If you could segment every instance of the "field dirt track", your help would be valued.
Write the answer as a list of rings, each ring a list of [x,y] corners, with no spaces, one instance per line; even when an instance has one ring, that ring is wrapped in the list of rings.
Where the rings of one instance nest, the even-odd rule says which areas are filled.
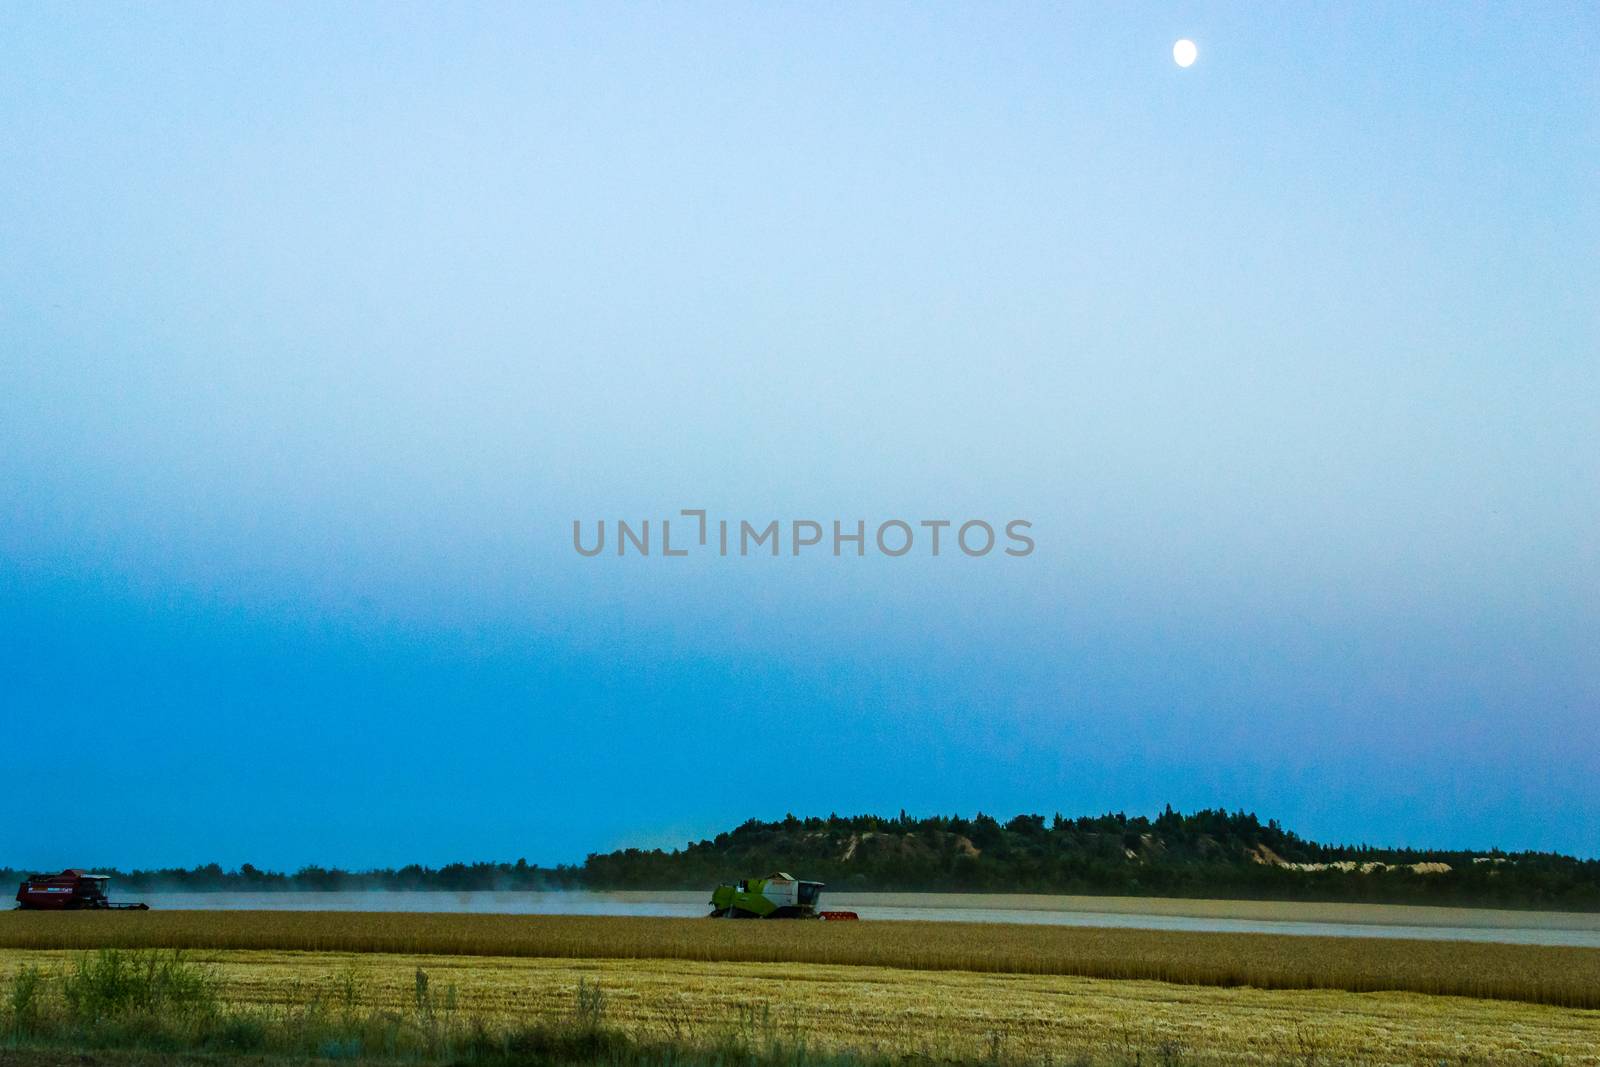
[[[393,913],[242,912],[50,913],[0,912],[0,949],[170,948],[608,960],[677,960],[708,963],[790,963],[1025,975],[1054,975],[1290,990],[1394,991],[1522,1001],[1573,1008],[1600,1009],[1600,949],[1476,943],[953,923],[889,923],[717,922],[701,919]]]

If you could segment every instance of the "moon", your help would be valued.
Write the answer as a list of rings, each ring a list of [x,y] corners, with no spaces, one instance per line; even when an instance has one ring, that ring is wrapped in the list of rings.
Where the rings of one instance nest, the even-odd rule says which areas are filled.
[[[1192,40],[1186,38],[1176,41],[1172,48],[1173,61],[1181,68],[1187,68],[1193,65],[1197,58],[1198,52],[1197,46]]]

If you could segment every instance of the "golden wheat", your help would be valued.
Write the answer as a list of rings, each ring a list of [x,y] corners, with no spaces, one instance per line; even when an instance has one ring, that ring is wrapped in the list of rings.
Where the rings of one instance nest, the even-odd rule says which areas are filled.
[[[744,1031],[759,1046],[766,1028],[812,1049],[885,1053],[929,1062],[1227,1064],[1600,1064],[1600,1012],[1403,993],[1356,994],[1326,990],[1262,991],[1055,976],[907,970],[865,966],[688,962],[680,960],[595,960],[227,951],[198,953],[192,959],[217,977],[219,995],[231,1011],[285,1014],[313,1000],[405,1015],[416,998],[416,969],[426,969],[433,992],[464,1020],[480,1020],[491,1029],[559,1017],[570,1011],[580,981],[603,992],[607,1022],[643,1039],[702,1044],[730,1031]],[[76,952],[0,950],[0,986],[21,967],[60,976],[73,966]]]
[[[711,962],[782,962],[1156,980],[1184,984],[1354,991],[1402,991],[1524,1001],[1579,1008],[1600,1008],[1600,949],[1459,942],[952,923],[720,922],[702,919],[341,912],[191,912],[130,913],[0,912],[0,949],[146,948],[241,949],[596,959],[675,959]]]

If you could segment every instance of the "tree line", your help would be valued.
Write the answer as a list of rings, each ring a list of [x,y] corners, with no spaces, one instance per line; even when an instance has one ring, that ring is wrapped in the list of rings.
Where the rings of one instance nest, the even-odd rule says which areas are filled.
[[[862,815],[751,820],[730,831],[671,850],[626,849],[589,855],[582,864],[544,867],[527,863],[456,863],[436,868],[419,865],[358,871],[311,866],[289,873],[262,870],[248,864],[231,871],[214,864],[188,869],[109,871],[119,891],[517,891],[585,889],[708,890],[720,882],[781,870],[828,883],[832,891],[926,891],[1054,893],[1448,904],[1600,911],[1600,862],[1552,853],[1439,850],[1319,844],[1251,813],[1208,809],[1186,814],[1167,808],[1154,817],[1114,813],[1073,818],[1023,813],[1003,822],[986,814],[919,817]],[[0,867],[0,878],[20,883],[25,872]]]

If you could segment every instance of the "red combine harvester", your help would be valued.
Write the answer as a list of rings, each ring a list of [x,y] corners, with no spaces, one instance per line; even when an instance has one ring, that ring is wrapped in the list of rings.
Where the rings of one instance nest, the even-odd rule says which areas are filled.
[[[78,869],[69,869],[57,875],[32,878],[22,883],[16,895],[19,909],[38,910],[148,910],[148,904],[111,902],[106,894],[108,876],[88,874]]]

